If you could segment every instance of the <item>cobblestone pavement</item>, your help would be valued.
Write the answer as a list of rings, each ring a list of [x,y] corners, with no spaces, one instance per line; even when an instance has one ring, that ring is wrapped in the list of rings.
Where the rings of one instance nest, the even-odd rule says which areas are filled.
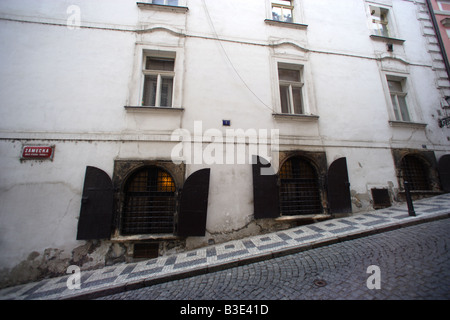
[[[450,299],[450,219],[443,219],[326,246],[286,256],[185,279],[174,281],[108,296],[100,298],[104,300],[114,299],[128,300],[202,300],[206,299],[217,300],[253,300],[350,299]],[[368,278],[374,276],[366,269],[373,264],[380,268],[380,289],[368,289],[367,284]]]
[[[144,298],[159,299],[238,299],[242,297],[249,299],[356,298],[366,288],[360,284],[368,277],[367,267],[373,264],[381,267],[383,289],[368,292],[376,298],[387,298],[381,292],[392,292],[389,298],[402,297],[401,286],[390,288],[399,281],[388,278],[400,274],[410,283],[418,283],[410,280],[412,270],[422,279],[427,268],[415,270],[412,262],[430,258],[430,253],[423,249],[423,245],[434,247],[426,241],[426,237],[418,237],[417,244],[409,249],[415,237],[411,236],[408,242],[394,238],[382,244],[383,250],[378,251],[380,238],[366,238],[371,235],[450,218],[450,194],[414,201],[415,215],[410,214],[406,204],[397,204],[392,207],[319,222],[312,224],[213,245],[153,259],[115,265],[93,270],[81,270],[76,274],[50,278],[0,290],[0,300],[34,300],[91,299],[145,287],[155,290],[153,295]],[[420,249],[410,264],[398,265],[398,256],[404,259],[406,254],[413,253]],[[279,260],[271,259],[301,252],[305,253]],[[233,269],[220,273],[215,272],[249,264],[248,268]],[[214,272],[212,277],[191,277]],[[315,248],[326,247],[332,244],[340,244],[329,248],[311,251]],[[358,251],[348,245],[360,243]],[[356,238],[365,239],[358,242],[345,243]],[[430,286],[430,279],[420,286]],[[78,281],[78,288],[72,288],[74,281]],[[122,297],[131,299],[132,295],[123,294]],[[172,282],[178,279],[189,279],[182,282]],[[447,239],[444,231],[440,241]],[[238,280],[235,285],[227,279]],[[323,255],[323,260],[318,259],[317,255]],[[408,295],[412,294],[410,289],[405,291]],[[440,264],[432,262],[432,267]]]

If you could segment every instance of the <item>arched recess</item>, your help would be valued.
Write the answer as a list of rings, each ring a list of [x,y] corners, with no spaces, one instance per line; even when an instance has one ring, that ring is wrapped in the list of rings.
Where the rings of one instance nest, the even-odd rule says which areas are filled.
[[[144,166],[135,171],[126,181],[123,192],[124,198],[121,220],[121,235],[149,234],[170,234],[174,232],[174,220],[176,212],[176,187],[175,182],[171,174],[164,169],[156,166]]]
[[[300,156],[294,156],[285,161],[280,168],[279,175],[280,186],[279,190],[280,204],[280,212],[282,216],[319,214],[323,213],[320,185],[318,174],[315,168],[308,159]]]

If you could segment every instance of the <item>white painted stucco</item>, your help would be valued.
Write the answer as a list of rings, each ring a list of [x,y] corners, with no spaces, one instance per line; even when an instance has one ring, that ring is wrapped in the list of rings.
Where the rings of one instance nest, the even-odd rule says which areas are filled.
[[[172,131],[182,128],[193,134],[195,121],[201,121],[203,130],[216,129],[225,136],[227,129],[279,129],[280,150],[325,151],[328,164],[341,157],[347,158],[353,201],[353,212],[370,209],[370,188],[385,187],[395,193],[399,189],[391,149],[399,148],[434,151],[437,159],[450,151],[448,128],[438,128],[438,118],[445,117],[444,97],[450,94],[448,79],[440,73],[441,61],[429,29],[425,1],[391,0],[376,1],[354,0],[294,0],[294,25],[285,26],[271,22],[270,0],[239,1],[179,0],[181,9],[171,10],[138,7],[136,1],[126,0],[39,0],[2,0],[0,4],[0,216],[0,267],[6,272],[26,259],[32,251],[40,253],[49,248],[64,250],[63,256],[70,257],[70,252],[85,242],[75,240],[86,166],[95,166],[114,176],[114,160],[171,160],[171,150],[179,141],[171,141]],[[201,164],[186,165],[186,177],[200,168],[211,168],[206,238],[188,239],[187,246],[204,245],[211,239],[218,240],[260,230],[253,223],[252,164]],[[145,52],[170,52],[176,54],[173,103],[174,110],[144,110],[124,106],[140,106],[143,78],[141,69]],[[281,112],[277,68],[278,62],[303,65],[303,92],[307,117],[286,118],[272,115]],[[391,123],[394,119],[386,76],[407,78],[407,100],[412,122],[426,125]],[[392,17],[390,21],[395,38],[405,41],[394,43],[394,52],[388,52],[384,41],[371,37],[369,4],[388,7]],[[20,161],[21,150],[24,144],[56,146],[53,161]],[[72,4],[80,8],[80,27],[73,30],[66,25],[72,14],[66,11]],[[231,127],[221,126],[224,119],[231,120]]]

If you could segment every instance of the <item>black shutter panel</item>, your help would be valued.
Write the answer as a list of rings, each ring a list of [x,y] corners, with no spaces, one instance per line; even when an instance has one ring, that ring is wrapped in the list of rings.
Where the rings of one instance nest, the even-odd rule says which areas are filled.
[[[95,167],[87,166],[82,197],[80,215],[78,225],[77,240],[105,239],[109,239],[111,235],[111,229],[113,210],[113,191],[112,182],[109,176],[103,171]]]
[[[450,155],[444,155],[439,159],[438,166],[438,170],[440,178],[442,189],[446,192],[450,192]]]
[[[177,231],[178,235],[183,237],[192,236],[205,236],[207,215],[210,174],[210,169],[206,168],[195,172],[189,176],[185,182],[181,193],[180,206],[180,211],[178,217],[178,227]]]
[[[348,213],[352,212],[350,188],[346,158],[345,157],[335,160],[330,166],[328,172],[328,196],[329,208],[331,213]]]
[[[254,210],[254,215],[255,219],[272,218],[276,218],[280,216],[279,209],[279,192],[277,182],[277,176],[273,170],[270,163],[262,157],[257,156],[253,156],[253,166],[252,164],[253,177]]]

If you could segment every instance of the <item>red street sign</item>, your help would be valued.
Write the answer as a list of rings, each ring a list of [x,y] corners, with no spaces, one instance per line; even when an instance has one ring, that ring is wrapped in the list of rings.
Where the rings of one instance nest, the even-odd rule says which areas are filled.
[[[22,155],[22,159],[52,159],[53,157],[53,147],[49,146],[24,146],[23,148]]]

